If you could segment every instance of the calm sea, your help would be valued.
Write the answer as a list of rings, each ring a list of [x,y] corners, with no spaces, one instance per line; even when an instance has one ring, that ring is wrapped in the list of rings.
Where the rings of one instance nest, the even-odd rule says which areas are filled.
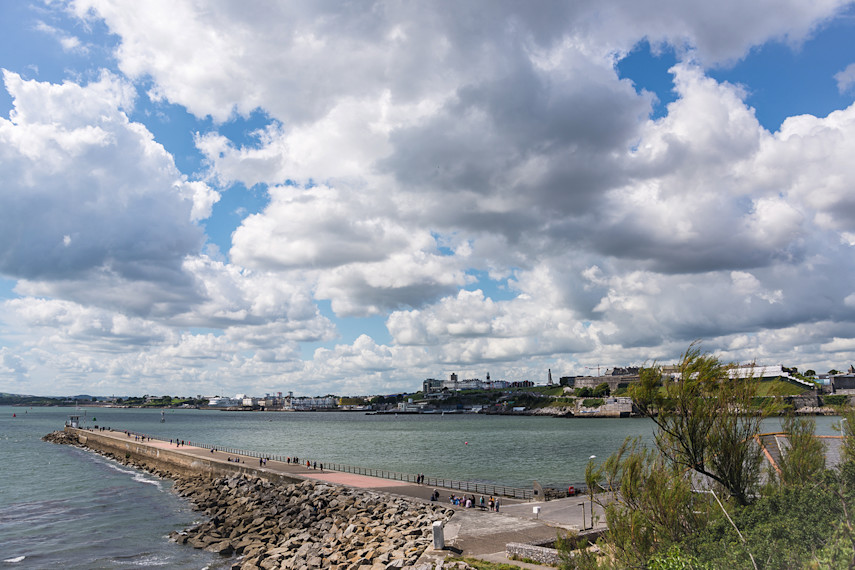
[[[652,441],[652,423],[642,419],[571,419],[469,415],[430,415],[370,416],[360,413],[299,413],[166,410],[164,423],[159,410],[86,408],[82,409],[0,407],[0,568],[115,568],[159,566],[167,568],[227,568],[230,564],[213,555],[168,542],[168,532],[192,525],[200,516],[170,492],[171,482],[140,473],[83,450],[41,442],[42,435],[61,428],[69,414],[81,414],[87,426],[99,425],[145,433],[152,436],[310,459],[450,478],[529,487],[535,480],[544,485],[561,487],[584,480],[584,468],[591,455],[604,458],[616,449],[628,435]],[[817,418],[818,433],[832,436],[835,418]],[[770,421],[768,430],[778,429],[776,420]]]

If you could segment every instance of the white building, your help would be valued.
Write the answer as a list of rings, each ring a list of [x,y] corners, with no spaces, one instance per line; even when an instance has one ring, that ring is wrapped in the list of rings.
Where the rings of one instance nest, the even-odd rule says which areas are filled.
[[[289,396],[285,401],[284,410],[303,411],[333,409],[337,408],[337,398],[331,396],[311,398],[312,397],[297,397]]]

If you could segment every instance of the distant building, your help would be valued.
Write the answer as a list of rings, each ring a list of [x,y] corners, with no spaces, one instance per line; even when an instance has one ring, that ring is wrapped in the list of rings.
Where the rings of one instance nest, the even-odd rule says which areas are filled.
[[[442,392],[444,381],[439,379],[429,378],[423,382],[423,387],[422,391],[425,397],[427,397],[432,394],[437,394]]]
[[[444,380],[429,378],[424,381],[422,391],[425,397],[436,395],[446,392],[454,392],[464,390],[503,389],[512,385],[511,383],[504,381],[491,380],[488,372],[486,381],[475,378],[460,380],[458,375],[455,373],[450,374],[449,379]]]
[[[337,408],[338,402],[337,398],[331,396],[325,397],[294,397],[289,395],[285,400],[284,410],[298,411],[324,410]]]
[[[831,392],[835,394],[851,395],[855,393],[855,373],[849,372],[851,373],[831,375],[830,380]]]

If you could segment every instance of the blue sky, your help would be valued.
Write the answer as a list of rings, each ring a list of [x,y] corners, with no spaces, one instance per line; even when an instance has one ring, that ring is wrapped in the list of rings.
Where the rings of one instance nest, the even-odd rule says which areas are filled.
[[[695,339],[726,361],[753,361],[825,370],[855,361],[855,290],[851,289],[855,235],[855,169],[850,165],[855,137],[855,9],[850,2],[720,3],[700,9],[658,1],[618,2],[597,10],[571,1],[526,10],[489,3],[465,12],[457,4],[408,6],[368,1],[345,7],[304,4],[245,6],[234,1],[121,4],[105,0],[4,3],[0,8],[0,139],[0,347],[0,391],[24,393],[230,393],[369,394],[416,390],[424,378],[449,375],[544,381],[549,367],[555,375],[587,374],[593,368],[673,361]]]

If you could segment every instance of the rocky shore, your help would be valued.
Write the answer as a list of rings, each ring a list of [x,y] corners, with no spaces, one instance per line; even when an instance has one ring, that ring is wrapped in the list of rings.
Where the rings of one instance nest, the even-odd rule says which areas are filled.
[[[288,485],[275,484],[259,477],[240,475],[218,477],[202,476],[181,476],[112,454],[103,454],[119,462],[175,481],[174,490],[208,516],[207,521],[191,528],[170,534],[173,541],[228,556],[237,556],[234,568],[251,569],[296,568],[386,569],[413,567],[432,540],[433,521],[446,521],[454,511],[447,507],[375,492],[310,481]],[[75,437],[60,431],[46,435],[43,439],[54,443],[80,445]]]

